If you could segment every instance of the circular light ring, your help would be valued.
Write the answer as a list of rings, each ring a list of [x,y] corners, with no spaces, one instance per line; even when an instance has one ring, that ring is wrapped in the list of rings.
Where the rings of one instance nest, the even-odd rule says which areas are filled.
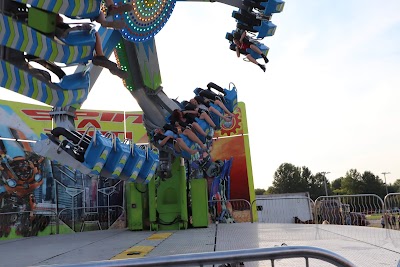
[[[123,37],[128,40],[134,42],[142,42],[154,37],[164,26],[170,17],[176,4],[176,0],[117,0],[113,1],[118,5],[125,4],[130,4],[133,6],[133,10],[124,14],[114,16],[114,20],[122,20],[126,23],[126,27],[120,31]]]

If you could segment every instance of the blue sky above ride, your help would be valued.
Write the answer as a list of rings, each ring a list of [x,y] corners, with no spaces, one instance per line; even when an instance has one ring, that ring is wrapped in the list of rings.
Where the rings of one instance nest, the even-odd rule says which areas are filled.
[[[175,0],[157,1],[148,1],[140,0],[136,1],[130,0],[115,0],[115,4],[132,4],[133,10],[122,15],[118,14],[114,16],[115,20],[124,20],[127,26],[126,28],[120,30],[123,38],[134,43],[146,41],[154,37],[165,25],[169,19],[174,9],[176,2]]]

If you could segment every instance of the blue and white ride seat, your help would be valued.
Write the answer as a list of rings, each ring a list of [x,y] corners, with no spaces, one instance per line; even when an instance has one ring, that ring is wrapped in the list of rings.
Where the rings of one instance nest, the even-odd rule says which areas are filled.
[[[80,19],[88,19],[95,20],[99,15],[101,11],[102,0],[83,0],[79,1],[71,0],[18,0],[18,2],[29,4],[33,7],[53,13],[58,13],[63,14],[69,18]]]
[[[182,134],[180,134],[180,139],[181,137],[183,141],[190,149],[197,150],[198,150],[198,145],[188,137],[186,135]],[[186,159],[190,160],[192,157],[192,155],[186,151],[182,149],[181,150],[181,156]]]
[[[146,184],[148,184],[155,175],[159,164],[159,155],[158,151],[154,151],[153,149],[148,148],[147,151],[147,157],[144,163],[142,168],[139,173],[138,180],[137,178],[136,182]]]
[[[228,89],[224,88],[223,91],[223,96],[221,93],[220,97],[223,102],[229,111],[233,113],[237,105],[237,91],[235,87],[231,88],[233,89]],[[193,91],[196,95],[200,95],[200,92],[205,91],[209,91],[215,94],[214,92],[213,92],[209,89],[205,90],[200,88],[197,88]],[[230,34],[229,32],[227,35],[227,37],[229,33]],[[260,57],[260,55],[257,56]],[[214,107],[216,106],[215,104]]]
[[[195,120],[207,135],[213,136],[214,132],[214,129],[204,120],[203,119],[195,118]],[[192,128],[193,130],[197,135],[202,142],[204,142],[206,141],[206,137],[196,132],[194,128]]]
[[[260,26],[262,21],[266,19],[266,16],[260,14],[255,12],[249,11],[246,9],[240,9],[237,11],[233,11],[232,13],[232,17],[236,19],[236,23],[237,22],[239,26],[236,27],[246,29],[250,31],[255,32],[254,27],[259,26]]]
[[[140,170],[143,168],[144,163],[146,159],[146,155],[145,151],[135,144],[130,144],[130,154],[121,174],[121,179],[126,180],[132,182],[136,182],[138,178]]]
[[[266,8],[262,12],[266,15],[270,15],[274,13],[278,13],[282,12],[285,4],[285,2],[281,0],[270,0],[260,3],[261,5],[262,6]]]
[[[176,151],[174,146],[175,142],[175,140],[171,139],[162,146],[160,143],[162,142],[162,139],[158,140],[158,138],[155,138],[155,135],[153,130],[150,134],[150,143],[151,143],[160,150],[161,150],[174,155],[175,156],[180,156],[180,152],[179,154],[178,151]],[[166,130],[163,135],[166,136],[171,136],[175,138],[178,136],[178,135],[169,130]]]
[[[120,176],[130,155],[130,145],[125,143],[123,143],[118,139],[120,138],[116,138],[114,142],[115,142],[108,158],[105,164],[104,169],[109,173],[111,178],[116,179]]]
[[[254,31],[258,32],[257,37],[257,38],[262,39],[266,37],[274,36],[277,26],[270,21],[262,21],[260,26],[257,26],[253,27]]]
[[[174,145],[175,140],[170,139],[171,141],[172,142],[167,142],[164,146],[168,151],[172,153],[176,156],[178,156],[181,154],[175,149]],[[163,135],[167,136],[171,136],[175,139],[178,138],[178,135],[172,131],[170,130],[166,130]],[[162,140],[159,140],[158,142],[158,146],[159,144]]]
[[[225,98],[224,96],[225,101],[225,105],[228,110],[233,113],[236,108],[238,104],[237,97],[237,91],[236,86],[232,86],[232,88],[228,89],[224,88],[224,90]]]
[[[220,117],[218,115],[211,111],[209,111],[210,116],[213,121],[215,125],[220,125],[221,127],[221,122],[222,122]],[[211,107],[212,107],[218,111],[222,114],[224,114],[224,113],[223,109],[219,106],[215,104],[211,103],[210,106]]]
[[[84,71],[86,72],[80,72],[68,75],[65,75],[57,85],[62,89],[74,91],[75,90],[83,90],[88,91],[90,86],[90,75],[89,71]]]
[[[60,40],[69,45],[78,46],[86,45],[93,46],[93,50],[96,42],[96,38],[95,35],[96,31],[93,25],[89,23],[87,23],[77,26],[73,26],[70,28],[65,30],[65,35],[61,35],[57,34],[57,36]],[[55,31],[58,32],[58,30]]]
[[[96,31],[93,24],[89,23],[85,23],[78,26],[73,26],[70,28],[56,28],[56,34],[57,38],[69,46],[73,46],[83,51],[89,49],[93,52],[89,56],[81,58],[78,63],[86,63],[87,61],[92,59],[95,47],[96,41]],[[73,25],[72,24],[64,24],[67,25]]]
[[[94,135],[88,147],[85,152],[85,157],[84,155],[85,160],[83,163],[86,167],[92,170],[91,174],[99,175],[105,164],[108,158],[113,147],[111,139],[103,136],[99,131],[95,130]]]

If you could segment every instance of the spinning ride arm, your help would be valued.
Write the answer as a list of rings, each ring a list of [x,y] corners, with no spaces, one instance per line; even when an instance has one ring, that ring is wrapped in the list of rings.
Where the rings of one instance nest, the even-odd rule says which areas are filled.
[[[96,39],[92,26],[85,34],[82,29],[71,42],[57,35],[56,23],[58,14],[63,14],[72,18],[93,18],[100,13],[100,0],[85,0],[76,7],[76,1],[46,0],[41,1],[27,0],[0,0],[0,72],[4,73],[0,86],[53,106],[52,115],[57,125],[75,134],[74,117],[75,112],[87,98],[90,89],[94,84],[101,70],[91,64],[94,54]],[[166,23],[175,5],[175,0],[161,1],[149,8],[142,8],[149,3],[130,0],[114,0],[114,4],[132,4],[134,11],[115,15],[111,19],[125,22],[128,27],[118,31],[104,28],[100,28],[99,32],[104,54],[107,58],[114,51],[120,68],[129,74],[124,79],[124,84],[137,101],[144,113],[144,121],[147,131],[162,127],[166,122],[165,118],[175,109],[179,108],[178,104],[169,98],[163,91],[154,37]],[[98,164],[107,164],[95,160],[92,166],[85,160],[91,145],[97,147],[95,139],[90,139],[87,148],[81,146],[82,142],[60,142],[56,140],[48,140],[55,146],[37,146],[44,154],[51,153],[56,157],[60,152],[60,148],[65,147],[65,152],[76,159],[83,157],[84,164],[83,173],[93,172]],[[117,151],[115,141],[105,140],[98,157],[104,159],[104,155]],[[66,75],[60,66],[53,62],[79,66],[74,74]],[[121,162],[135,151],[134,147],[128,148],[121,145]],[[159,159],[154,159],[147,169],[145,177],[149,177]],[[52,82],[49,70],[61,79],[59,83]],[[43,66],[45,70],[35,68],[28,62],[34,62]],[[127,179],[136,179],[133,168]],[[231,6],[242,1],[228,1]],[[81,139],[86,139],[84,134]],[[60,161],[62,157],[55,159]]]
[[[145,125],[148,131],[152,130],[157,127],[162,127],[165,123],[165,117],[178,107],[176,103],[166,96],[161,86],[161,77],[154,37],[146,42],[138,43],[134,43],[124,40],[119,44],[117,45],[116,52],[117,58],[122,68],[126,68],[130,70],[130,75],[124,82],[126,87],[135,98],[142,109],[145,117]]]

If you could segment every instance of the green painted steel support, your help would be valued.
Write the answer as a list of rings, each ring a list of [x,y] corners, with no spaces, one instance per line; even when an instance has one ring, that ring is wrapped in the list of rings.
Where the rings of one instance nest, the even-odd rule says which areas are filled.
[[[203,178],[199,179],[194,179],[190,181],[190,188],[192,215],[192,226],[196,228],[204,227],[208,227],[209,218],[208,217],[208,191],[207,180]]]
[[[186,180],[185,168],[183,163],[180,158],[176,158],[172,165],[172,170],[173,176],[165,180],[153,181],[154,179],[149,183],[149,206],[150,210],[149,213],[151,226],[151,230],[172,230],[187,229],[188,223],[187,201]]]
[[[150,230],[157,231],[158,231],[157,217],[156,194],[156,183],[160,182],[159,181],[159,178],[155,177],[149,182],[148,187],[148,194],[149,212]]]
[[[145,230],[146,227],[145,222],[146,217],[147,219],[146,205],[147,207],[146,201],[147,185],[131,183],[126,183],[127,209],[127,215],[128,229],[133,231],[138,230]]]

